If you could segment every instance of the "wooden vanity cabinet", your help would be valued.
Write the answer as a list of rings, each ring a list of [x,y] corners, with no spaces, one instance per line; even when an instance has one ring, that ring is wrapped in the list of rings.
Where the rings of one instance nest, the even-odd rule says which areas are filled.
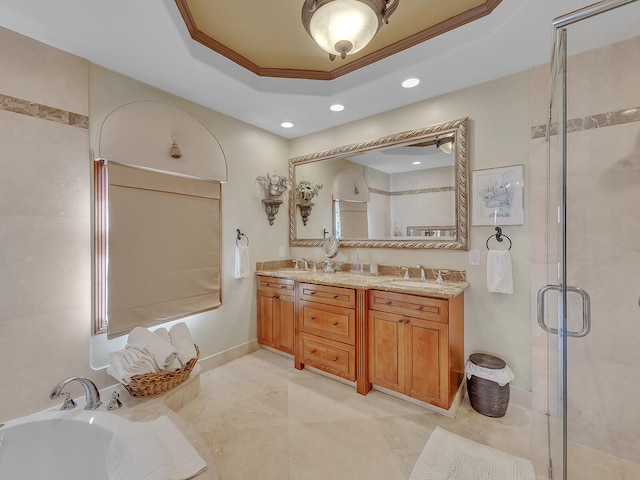
[[[356,379],[356,290],[347,288],[303,283],[299,283],[298,288],[298,348],[296,356],[296,368],[302,369],[306,364],[352,381]]]
[[[369,382],[445,409],[450,407],[464,374],[464,336],[463,332],[464,302],[463,293],[453,298],[442,299],[375,290],[369,292],[368,330],[369,346]]]
[[[294,280],[264,276],[258,276],[257,300],[258,334],[258,343],[294,355],[295,335],[295,284]]]

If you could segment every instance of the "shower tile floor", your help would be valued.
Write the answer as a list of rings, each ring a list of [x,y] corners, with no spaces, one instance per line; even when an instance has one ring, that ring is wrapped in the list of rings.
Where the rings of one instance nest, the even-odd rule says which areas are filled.
[[[295,371],[292,359],[263,349],[201,374],[201,394],[178,413],[200,432],[211,451],[221,480],[406,480],[431,433],[438,425],[454,433],[532,461],[539,480],[547,480],[546,415],[511,404],[505,416],[498,419],[486,417],[474,411],[466,397],[454,420],[375,390],[364,396],[357,394],[354,388],[309,370]],[[640,465],[575,444],[569,444],[569,480],[631,480],[640,478]]]

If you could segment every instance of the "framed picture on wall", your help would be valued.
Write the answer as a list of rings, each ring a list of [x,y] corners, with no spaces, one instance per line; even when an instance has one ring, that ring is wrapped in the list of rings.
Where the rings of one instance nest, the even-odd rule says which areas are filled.
[[[523,191],[524,185],[523,164],[496,168],[478,170],[472,171],[472,225],[524,225]]]

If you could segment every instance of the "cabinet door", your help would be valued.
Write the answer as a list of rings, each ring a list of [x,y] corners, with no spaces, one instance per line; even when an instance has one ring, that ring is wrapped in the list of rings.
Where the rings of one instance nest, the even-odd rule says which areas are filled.
[[[295,295],[284,295],[265,290],[258,290],[258,343],[289,353],[293,354],[294,347]]]
[[[295,297],[291,295],[281,295],[277,307],[278,311],[277,320],[277,332],[278,349],[291,354],[294,354],[294,334],[295,312]]]
[[[372,310],[368,310],[369,347],[369,382],[401,393],[405,392],[405,329],[403,322],[404,316]]]
[[[448,329],[447,324],[406,317],[407,323],[403,325],[405,332],[405,344],[406,394],[412,397],[448,409],[448,379],[447,375],[448,367],[447,363],[448,353],[447,347],[448,343]]]
[[[276,335],[276,319],[278,314],[277,303],[278,305],[279,296],[271,292],[267,291],[258,290],[258,310],[257,314],[258,324],[258,343],[272,347],[277,348]]]

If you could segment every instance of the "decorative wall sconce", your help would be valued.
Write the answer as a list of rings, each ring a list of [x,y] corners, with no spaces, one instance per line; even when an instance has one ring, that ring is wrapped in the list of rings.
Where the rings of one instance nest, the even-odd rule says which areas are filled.
[[[172,146],[171,153],[171,157],[176,159],[181,158],[182,155],[180,150],[176,142],[176,141],[175,137],[172,137],[173,144]]]
[[[298,203],[297,205],[300,210],[303,223],[304,226],[306,226],[308,221],[308,217],[310,216],[314,203],[308,202],[310,203]]]
[[[257,177],[256,181],[263,187],[268,198],[261,199],[270,225],[272,225],[279,210],[279,206],[284,202],[279,198],[286,191],[290,189],[288,179],[275,173],[271,175],[268,172],[266,175]]]
[[[323,184],[313,184],[307,180],[301,180],[296,187],[296,194],[300,201],[297,205],[300,210],[304,226],[307,225],[308,218],[314,205],[311,201],[313,198],[319,195],[319,191],[323,188]]]
[[[272,225],[279,210],[279,206],[283,203],[283,200],[271,198],[261,199],[263,203],[265,207],[265,212],[267,216],[270,226]]]

